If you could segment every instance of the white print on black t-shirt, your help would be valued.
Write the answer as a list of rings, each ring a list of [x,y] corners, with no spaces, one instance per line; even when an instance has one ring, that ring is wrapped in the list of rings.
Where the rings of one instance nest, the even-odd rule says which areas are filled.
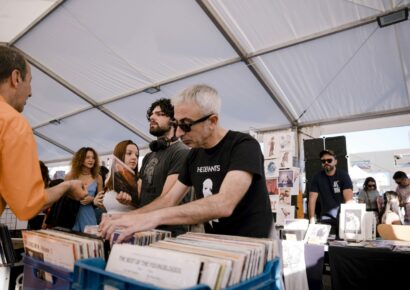
[[[212,166],[205,166],[197,167],[197,171],[198,173],[215,172],[219,172],[220,170],[220,165],[214,165]]]
[[[335,193],[340,193],[340,188],[337,180],[335,181],[334,181],[333,185],[334,193],[337,194]]]
[[[206,198],[213,195],[212,191],[213,183],[211,179],[207,178],[203,183],[203,194],[204,198]],[[219,220],[217,219],[213,219],[215,220],[211,220],[207,222],[210,224],[212,228],[213,226],[212,222],[219,222]]]
[[[148,184],[152,184],[154,172],[157,165],[159,161],[158,158],[154,157],[156,158],[152,158],[147,165],[145,170],[145,174],[144,174],[146,179],[148,183]]]

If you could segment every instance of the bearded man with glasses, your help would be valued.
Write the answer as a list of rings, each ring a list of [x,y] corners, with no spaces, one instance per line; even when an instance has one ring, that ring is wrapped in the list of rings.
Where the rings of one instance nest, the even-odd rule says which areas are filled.
[[[166,193],[162,195],[146,206],[117,219],[113,218],[105,220],[100,226],[103,236],[108,239],[116,227],[121,226],[125,229],[116,241],[120,242],[135,232],[154,228],[159,225],[192,224],[204,223],[205,231],[210,233],[254,237],[269,237],[272,221],[272,216],[265,178],[264,169],[264,158],[259,143],[250,135],[225,129],[219,125],[219,115],[221,100],[215,89],[206,85],[195,85],[184,90],[172,100],[174,105],[176,134],[184,144],[192,148],[174,186]],[[182,205],[177,204],[185,195],[191,185],[195,190],[196,200]]]
[[[316,203],[319,196],[321,211],[318,220],[324,224],[328,224],[332,226],[330,233],[338,235],[338,223],[341,203],[350,201],[353,199],[352,182],[347,172],[341,169],[336,169],[337,161],[335,153],[331,150],[324,150],[320,152],[319,156],[321,160],[323,170],[318,173],[313,177],[309,194],[309,201],[308,206],[310,223],[316,223],[315,216]]]

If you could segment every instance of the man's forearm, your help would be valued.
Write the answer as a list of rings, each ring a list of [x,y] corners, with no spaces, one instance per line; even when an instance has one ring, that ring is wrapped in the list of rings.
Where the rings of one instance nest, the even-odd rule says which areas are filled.
[[[216,219],[224,217],[228,217],[232,212],[229,208],[229,206],[224,204],[223,200],[216,195],[201,199],[185,204],[161,209],[154,213],[160,225],[164,224],[168,225],[195,224],[207,222]]]
[[[59,200],[64,194],[70,190],[71,186],[71,181],[64,181],[56,186],[46,189],[47,194],[48,198],[45,205],[44,204],[43,210],[48,208],[52,206],[52,204]]]

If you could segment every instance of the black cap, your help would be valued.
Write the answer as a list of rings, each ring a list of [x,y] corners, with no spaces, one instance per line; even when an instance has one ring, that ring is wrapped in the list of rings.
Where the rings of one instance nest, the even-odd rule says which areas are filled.
[[[320,159],[321,157],[322,159],[323,155],[327,154],[332,156],[335,157],[337,156],[335,154],[332,150],[328,149],[324,149],[326,150],[322,150],[319,155]]]

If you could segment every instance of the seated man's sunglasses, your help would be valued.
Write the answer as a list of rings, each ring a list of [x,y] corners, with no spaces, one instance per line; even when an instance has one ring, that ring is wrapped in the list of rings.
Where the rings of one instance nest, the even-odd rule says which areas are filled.
[[[333,159],[321,159],[322,164],[329,163],[329,164],[333,162]]]
[[[212,113],[194,121],[186,121],[183,119],[180,121],[175,121],[174,124],[175,127],[179,127],[180,129],[186,133],[190,132],[193,125],[206,121],[209,117],[213,115],[213,113]]]

